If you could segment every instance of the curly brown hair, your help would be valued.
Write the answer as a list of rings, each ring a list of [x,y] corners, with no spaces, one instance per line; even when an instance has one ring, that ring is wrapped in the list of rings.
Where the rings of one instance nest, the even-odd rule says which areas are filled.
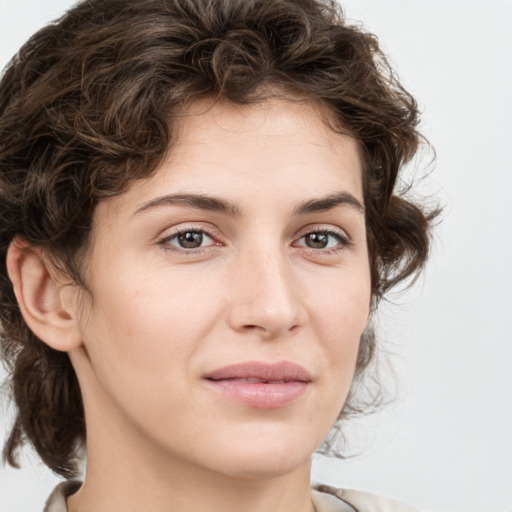
[[[326,105],[332,116],[359,142],[363,164],[364,193],[374,308],[389,288],[417,273],[425,263],[429,248],[430,215],[395,192],[398,170],[415,155],[421,138],[417,130],[418,112],[415,100],[400,84],[381,51],[375,36],[347,23],[336,1],[314,0],[84,0],[59,19],[36,33],[9,62],[0,84],[0,309],[2,358],[8,370],[17,416],[4,448],[4,460],[17,467],[16,452],[27,439],[50,469],[66,478],[76,474],[77,450],[85,440],[85,418],[79,385],[67,353],[52,350],[29,330],[21,315],[6,268],[6,254],[13,237],[21,235],[32,245],[44,248],[77,284],[84,286],[81,269],[91,230],[91,218],[98,201],[122,193],[135,180],[150,176],[174,142],[179,114],[198,97],[226,98],[241,104],[258,102],[280,90],[291,90]],[[356,370],[359,376],[371,360],[375,344],[374,335],[368,334],[362,339]],[[356,408],[350,401],[343,411]]]

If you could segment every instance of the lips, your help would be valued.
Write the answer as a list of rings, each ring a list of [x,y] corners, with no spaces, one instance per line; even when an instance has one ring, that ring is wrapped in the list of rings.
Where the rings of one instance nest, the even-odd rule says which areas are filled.
[[[306,392],[312,381],[311,375],[302,367],[290,362],[284,362],[273,364],[268,364],[256,362],[249,362],[228,366],[214,371],[205,375],[205,381],[208,387],[218,392],[225,397],[250,407],[269,409],[283,407],[295,401]]]

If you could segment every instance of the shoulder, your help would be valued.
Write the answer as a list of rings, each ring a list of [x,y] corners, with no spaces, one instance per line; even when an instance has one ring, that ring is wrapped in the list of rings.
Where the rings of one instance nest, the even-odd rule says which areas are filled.
[[[43,512],[67,512],[66,502],[66,498],[77,491],[81,487],[82,482],[77,480],[69,480],[59,484],[54,490],[51,494],[46,502]]]
[[[326,496],[339,498],[342,502],[352,507],[345,510],[352,510],[355,512],[419,512],[417,509],[392,499],[379,496],[364,491],[354,490],[339,489],[324,485],[314,487],[321,499],[322,495]],[[336,511],[336,508],[329,509],[327,505],[324,512]],[[339,507],[340,512],[346,509]],[[323,512],[322,507],[319,512]]]

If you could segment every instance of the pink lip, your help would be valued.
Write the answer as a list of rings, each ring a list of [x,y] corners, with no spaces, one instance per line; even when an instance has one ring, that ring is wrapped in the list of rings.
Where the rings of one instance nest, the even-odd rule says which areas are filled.
[[[291,403],[305,393],[312,380],[310,374],[302,367],[290,362],[284,362],[273,364],[254,362],[247,362],[240,364],[232,365],[211,372],[204,377],[209,387],[234,400],[248,406],[257,408],[270,409],[282,407]]]

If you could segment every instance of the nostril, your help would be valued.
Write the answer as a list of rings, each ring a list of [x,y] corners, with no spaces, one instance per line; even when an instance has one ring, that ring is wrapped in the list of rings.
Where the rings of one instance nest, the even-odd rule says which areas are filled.
[[[243,325],[243,329],[247,331],[260,330],[266,331],[267,329],[264,328],[264,327],[253,324]],[[293,333],[300,329],[300,324],[296,324],[289,328],[288,332]]]

